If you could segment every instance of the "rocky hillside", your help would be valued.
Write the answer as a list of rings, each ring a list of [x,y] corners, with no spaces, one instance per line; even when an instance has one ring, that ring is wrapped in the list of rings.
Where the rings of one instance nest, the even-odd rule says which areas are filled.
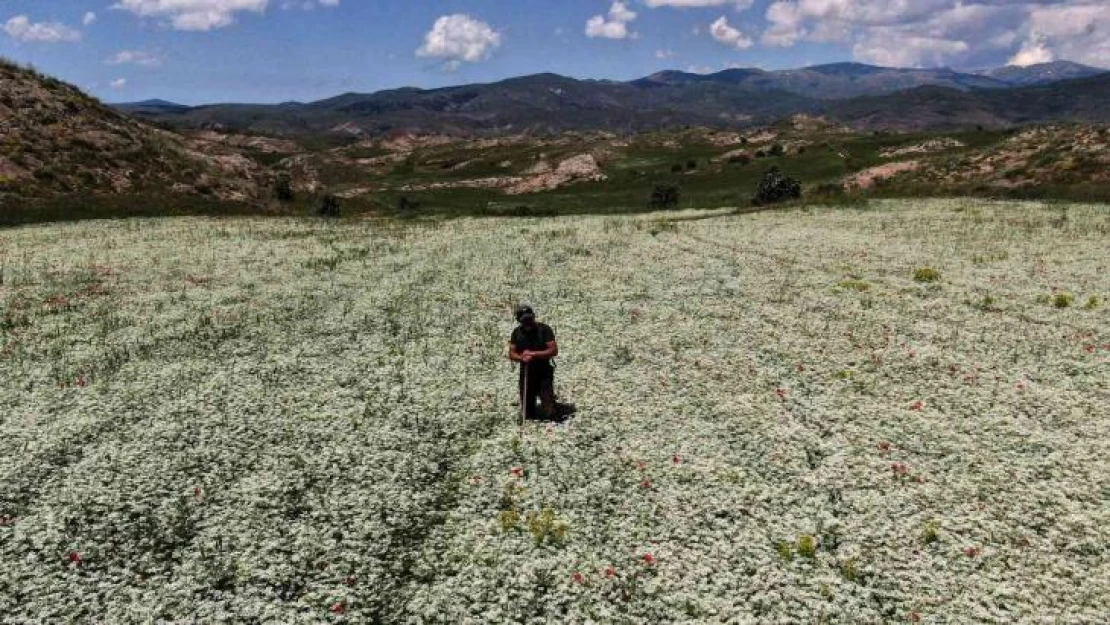
[[[150,126],[115,111],[71,85],[0,60],[0,208],[65,197],[126,196],[155,198],[175,195],[205,197],[224,202],[253,202],[265,197],[269,188],[269,174],[256,162],[230,149],[197,149],[180,136]]]

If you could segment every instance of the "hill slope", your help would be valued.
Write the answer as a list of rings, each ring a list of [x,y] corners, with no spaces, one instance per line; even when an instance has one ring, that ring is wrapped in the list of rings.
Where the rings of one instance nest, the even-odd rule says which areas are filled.
[[[0,207],[67,196],[176,194],[208,197],[222,201],[249,201],[260,198],[266,174],[256,163],[232,152],[193,150],[182,137],[147,125],[113,110],[68,84],[0,60]]]

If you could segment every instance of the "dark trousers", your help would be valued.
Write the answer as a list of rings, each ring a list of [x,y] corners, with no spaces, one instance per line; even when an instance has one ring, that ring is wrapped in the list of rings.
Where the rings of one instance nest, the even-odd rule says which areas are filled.
[[[536,410],[537,398],[540,402],[542,415],[546,418],[555,416],[554,367],[547,361],[534,361],[527,364],[521,364],[519,387],[520,396],[525,408],[526,419],[536,419]]]

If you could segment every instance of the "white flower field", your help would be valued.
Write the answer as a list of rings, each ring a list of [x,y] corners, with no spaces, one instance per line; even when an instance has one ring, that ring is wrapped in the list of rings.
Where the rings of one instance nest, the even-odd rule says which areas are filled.
[[[90,222],[0,230],[0,623],[435,623],[841,623],[1106,623],[1110,602],[1110,207],[948,200],[732,215],[709,213],[406,222],[196,218]],[[505,358],[514,302],[530,301],[561,341],[556,388],[579,412],[565,424],[516,424],[516,371]]]

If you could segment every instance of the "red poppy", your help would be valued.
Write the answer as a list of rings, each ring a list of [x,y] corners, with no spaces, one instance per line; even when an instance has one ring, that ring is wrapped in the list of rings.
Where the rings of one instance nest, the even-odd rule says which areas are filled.
[[[72,551],[68,553],[67,559],[70,563],[75,564],[80,564],[83,560],[81,555],[78,552]]]
[[[1094,353],[1096,348],[1094,344],[1087,344],[1089,345],[1085,345],[1085,350],[1089,353]]]
[[[881,453],[884,455],[888,454],[891,448],[890,443],[885,441],[881,441],[877,446]]]
[[[641,486],[645,489],[651,489],[653,485],[652,481],[650,479],[646,479],[642,481]]]
[[[775,392],[779,399],[785,401],[787,391],[786,390],[782,388],[778,388]]]
[[[971,546],[964,549],[964,554],[969,558],[973,558],[977,557],[982,550],[978,547]]]
[[[343,614],[345,611],[345,605],[341,602],[337,602],[331,606],[330,611],[336,614]]]
[[[76,385],[79,387],[86,387],[88,383],[86,378],[83,376],[79,376],[76,380]]]
[[[677,465],[682,463],[682,458],[678,454],[674,454],[672,458],[673,464]]]
[[[516,477],[524,477],[524,469],[521,467],[515,467],[511,469],[511,474]]]
[[[656,563],[656,558],[650,553],[648,553],[643,555],[642,559],[647,565],[651,566]]]
[[[921,411],[925,405],[923,401],[917,399],[911,406],[911,410],[916,411]]]
[[[646,469],[646,462],[642,461],[637,461],[637,468],[642,471]]]
[[[605,570],[605,574],[607,578],[612,578],[616,576],[616,572],[614,568],[608,566]]]
[[[905,475],[908,473],[909,469],[907,465],[903,463],[894,463],[891,467],[893,473],[898,476]]]
[[[920,614],[918,612],[915,611],[911,612],[910,617],[911,622],[916,623],[920,622],[921,618]]]
[[[584,575],[580,572],[575,572],[573,575],[573,580],[575,583],[582,584],[584,583],[585,579]]]

